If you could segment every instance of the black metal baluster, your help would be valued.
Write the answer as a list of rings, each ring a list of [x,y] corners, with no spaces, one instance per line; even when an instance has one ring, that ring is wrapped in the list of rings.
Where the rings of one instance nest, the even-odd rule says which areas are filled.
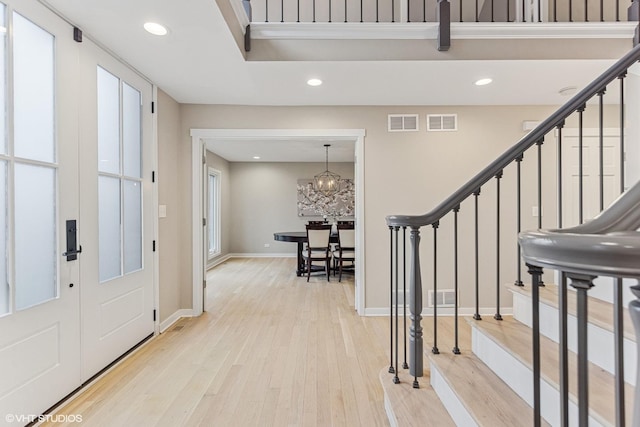
[[[284,21],[284,0],[281,0],[281,21],[279,22],[283,23]]]
[[[603,102],[603,98],[605,91],[604,89],[598,93],[599,103],[599,203],[599,210],[601,213],[604,209],[604,131],[603,133],[604,125],[603,111],[604,109]]]
[[[573,22],[572,13],[572,0],[569,0],[569,22]]]
[[[427,22],[426,17],[426,0],[423,0],[423,22]]]
[[[538,163],[537,167],[538,171],[537,181],[538,189],[538,229],[542,229],[543,206],[542,205],[542,147],[544,139],[543,137],[541,140],[536,143],[537,147],[537,157]],[[543,279],[540,276],[539,281],[539,286],[545,286]]]
[[[332,0],[328,0],[328,12],[329,16],[328,21],[330,24],[332,21]]]
[[[394,23],[395,21],[395,2],[396,1],[392,0],[391,5],[391,22]]]
[[[530,273],[532,277],[532,287],[531,291],[532,299],[532,354],[533,376],[533,403],[534,427],[541,427],[541,398],[540,394],[541,388],[540,377],[540,324],[539,301],[539,289],[543,271],[541,267],[531,265],[527,264]]]
[[[407,23],[410,23],[411,21],[411,10],[410,6],[411,4],[411,0],[407,0]]]
[[[557,127],[558,134],[557,147],[557,177],[558,199],[558,228],[562,228],[563,220],[563,192],[562,157],[562,131],[565,124],[563,120]]]
[[[560,272],[560,283],[558,300],[559,310],[559,347],[560,352],[559,357],[560,370],[559,374],[560,384],[560,419],[562,427],[569,427],[569,379],[568,356],[569,352],[568,345],[568,318],[567,295],[567,278],[565,272]]]
[[[600,0],[600,21],[603,22],[604,22],[604,13],[603,0]]]
[[[379,21],[379,0],[376,0],[376,23],[380,22]]]
[[[507,0],[507,17],[506,21],[509,22],[511,22],[510,11],[510,0]]]
[[[406,231],[407,227],[403,225],[403,321],[404,351],[404,355],[403,368],[408,370],[409,366],[407,360],[407,347],[406,314],[406,309],[407,305],[406,298],[406,251]]]
[[[479,245],[478,238],[479,234],[478,229],[479,229],[478,220],[478,197],[480,194],[481,189],[480,188],[475,192],[473,193],[475,202],[475,312],[473,316],[474,320],[482,320],[479,311]]]
[[[462,0],[459,0],[459,22],[463,22],[463,13]]]
[[[395,375],[392,381],[397,385],[400,381],[398,375],[398,357],[399,327],[398,329],[399,321],[399,294],[398,290],[399,282],[399,255],[398,236],[399,226],[394,227],[395,235],[395,267],[396,265],[395,272],[395,361],[394,365]]]
[[[619,278],[615,280],[614,307],[614,331],[615,353],[615,388],[616,410],[616,427],[625,427],[625,391],[624,368],[624,348],[623,299],[623,279]]]
[[[620,7],[619,6],[619,0],[616,0],[616,22],[620,21],[619,12]]]
[[[491,22],[495,22],[494,19],[494,0],[491,0]]]
[[[624,182],[625,168],[624,161],[625,163],[625,141],[624,137],[625,119],[624,108],[625,104],[624,97],[624,79],[626,76],[626,72],[619,77],[620,83],[620,149],[620,192],[623,193],[625,188]]]
[[[390,305],[390,317],[389,315],[390,323],[390,365],[388,371],[390,373],[396,373],[393,364],[393,300],[393,296],[394,262],[394,258],[393,231],[393,227],[389,225],[390,237],[390,294],[389,292],[390,297],[389,301]]]
[[[584,12],[585,14],[585,18],[584,22],[588,22],[588,0],[584,0],[585,5],[584,3],[585,8]]]
[[[583,214],[583,114],[585,107],[583,106],[578,109],[578,166],[578,194],[579,224],[582,224],[584,219]]]
[[[475,22],[479,22],[479,7],[478,0],[475,0]]]
[[[313,0],[312,5],[312,22],[316,23],[316,0]]]
[[[362,24],[363,20],[363,0],[361,0],[360,3],[361,8],[360,9],[360,21]]]
[[[297,20],[296,22],[300,23],[300,0],[297,0]]]
[[[452,350],[454,354],[460,354],[459,344],[458,329],[458,285],[459,287],[458,278],[458,214],[461,207],[458,206],[454,208],[454,300],[455,298],[454,307],[454,340],[455,344]]]
[[[558,22],[557,19],[557,0],[554,0],[553,3],[553,4],[554,22]]]
[[[434,246],[434,253],[433,258],[434,262],[433,269],[434,273],[433,298],[433,313],[434,335],[434,344],[432,350],[432,354],[439,354],[439,350],[437,346],[437,307],[438,303],[437,292],[437,230],[439,226],[439,222],[435,222],[432,226],[434,235],[433,233],[434,238],[433,242]]]
[[[268,17],[268,4],[269,0],[265,0],[265,22],[269,22]]]
[[[523,153],[516,158],[517,172],[517,186],[516,190],[517,208],[517,233],[519,234],[521,231],[521,163],[523,159]],[[514,284],[517,286],[524,286],[524,283],[522,281],[522,269],[521,252],[521,248],[519,243],[517,243],[517,278]]]
[[[587,427],[589,414],[588,377],[588,335],[587,331],[588,323],[588,299],[587,292],[593,285],[594,276],[571,273],[566,274],[571,280],[571,285],[577,290],[577,357],[578,361],[577,366],[578,392],[578,425]]]
[[[494,315],[494,319],[499,320],[503,320],[500,311],[500,242],[500,181],[503,176],[503,172],[501,170],[496,176],[496,191],[497,189],[496,198],[497,202],[496,203],[496,312]]]
[[[537,2],[538,18],[538,22],[542,22],[541,17],[541,6],[542,2],[540,1]]]
[[[346,23],[348,22],[347,17],[347,0],[345,0],[344,3],[344,23]]]
[[[522,0],[522,22],[526,22],[526,14],[525,10],[526,4],[525,0]]]

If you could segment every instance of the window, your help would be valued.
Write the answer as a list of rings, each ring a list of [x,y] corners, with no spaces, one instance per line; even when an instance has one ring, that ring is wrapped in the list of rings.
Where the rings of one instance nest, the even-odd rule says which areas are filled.
[[[219,254],[221,250],[220,247],[220,172],[209,167],[208,176],[208,217],[207,222],[208,226],[207,230],[208,234],[208,257],[211,258]]]
[[[101,67],[97,67],[98,116],[99,224],[99,277],[102,282],[142,269],[142,171],[141,154],[142,146],[141,123],[141,93],[136,89]]]

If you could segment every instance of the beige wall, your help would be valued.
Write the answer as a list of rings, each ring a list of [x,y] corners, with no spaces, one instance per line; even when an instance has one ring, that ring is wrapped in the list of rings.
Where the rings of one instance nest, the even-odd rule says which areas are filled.
[[[159,90],[158,95],[158,172],[157,176],[158,194],[158,204],[166,206],[167,214],[165,218],[159,218],[159,234],[158,239],[159,263],[160,321],[163,321],[180,309],[190,309],[192,304],[190,300],[183,297],[191,294],[191,281],[186,279],[186,272],[191,270],[191,259],[187,260],[188,264],[181,257],[181,252],[190,251],[190,247],[180,235],[180,225],[185,219],[184,215],[185,211],[181,205],[181,197],[185,190],[185,185],[181,178],[190,172],[181,168],[180,160],[182,156],[188,156],[189,152],[181,148],[181,141],[184,139],[180,133],[180,105],[165,93]]]
[[[520,107],[509,106],[501,107],[268,107],[197,105],[181,105],[180,173],[183,227],[181,247],[190,247],[190,157],[191,145],[190,128],[317,129],[365,129],[364,158],[364,236],[366,244],[366,285],[365,305],[368,309],[385,308],[388,298],[388,232],[384,217],[390,214],[423,214],[434,207],[525,134],[522,129],[522,120],[541,120],[556,109],[548,106]],[[491,307],[495,298],[495,200],[490,195],[495,192],[495,182],[484,187],[480,199],[481,219],[481,258],[480,262],[481,306]],[[515,230],[515,167],[505,171],[502,188],[503,202],[501,208],[503,218],[502,249],[506,256],[502,266],[501,283],[513,282],[516,263],[516,253],[511,230]],[[546,141],[544,146],[544,226],[555,227],[554,212],[555,143]],[[535,203],[535,155],[528,152],[522,169],[530,173],[523,183],[523,228],[535,228],[538,220],[530,214]],[[473,303],[473,240],[461,241],[461,303],[468,308]],[[451,218],[442,221],[439,231],[439,280],[447,281],[451,275]],[[421,121],[419,132],[387,133],[387,114],[418,113]],[[454,132],[426,132],[424,122],[426,113],[458,113],[458,130]],[[432,287],[432,230],[422,230],[421,254],[425,287]],[[473,201],[463,203],[461,214],[461,232],[473,236]],[[192,295],[190,270],[183,275],[181,298]],[[607,126],[615,126],[617,114],[607,111]],[[585,123],[592,123],[597,112],[590,108],[585,115]],[[186,249],[182,257],[186,269],[192,265]],[[510,305],[509,294],[502,292],[504,304]]]
[[[231,253],[255,253],[296,254],[296,244],[274,241],[273,233],[279,231],[304,231],[307,218],[297,217],[297,196],[296,187],[298,179],[313,178],[314,175],[323,171],[325,167],[325,163],[248,163],[231,163],[231,204],[232,218],[228,225],[231,231]],[[354,179],[354,163],[335,163],[329,165],[330,170],[345,178]]]

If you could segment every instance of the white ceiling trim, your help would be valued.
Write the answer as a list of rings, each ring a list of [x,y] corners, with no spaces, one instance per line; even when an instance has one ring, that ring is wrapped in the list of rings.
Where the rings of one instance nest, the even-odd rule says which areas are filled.
[[[439,23],[308,23],[253,22],[251,26],[251,35],[252,39],[338,40],[376,40],[380,39],[401,40],[412,40],[437,39]],[[594,38],[607,39],[632,38],[637,24],[633,22],[542,23],[488,23],[465,22],[461,23],[451,23],[451,39],[491,40],[504,39],[569,39]]]

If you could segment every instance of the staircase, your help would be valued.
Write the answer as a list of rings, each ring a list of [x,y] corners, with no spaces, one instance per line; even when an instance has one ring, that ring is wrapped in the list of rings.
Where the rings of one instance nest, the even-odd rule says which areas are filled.
[[[640,47],[636,47],[616,64],[432,211],[422,215],[395,215],[387,217],[390,252],[390,363],[380,374],[385,393],[387,411],[391,425],[526,426],[622,426],[640,425],[640,416],[633,417],[634,407],[640,413],[640,401],[634,401],[637,370],[637,344],[632,319],[640,324],[640,300],[634,300],[629,289],[640,299],[640,286],[631,286],[640,274],[640,182],[625,192],[624,177],[625,102],[624,81],[629,66],[640,60]],[[619,198],[604,211],[603,149],[600,142],[600,184],[586,189],[582,170],[583,158],[582,145],[585,111],[598,105],[601,142],[603,131],[603,96],[614,82],[619,84],[620,144]],[[522,232],[522,198],[534,199],[539,213],[549,191],[558,195],[552,204],[558,230],[544,231],[542,215],[537,217],[537,231]],[[570,121],[578,124],[578,170],[572,183],[563,182],[563,130]],[[557,181],[544,184],[548,164],[543,167],[542,144],[555,142]],[[501,195],[501,182],[508,172],[516,184],[516,206],[507,213]],[[600,215],[588,221],[583,196],[600,192]],[[460,300],[473,301],[472,317],[461,317]],[[522,165],[524,158],[533,158],[533,176],[524,177]],[[504,230],[504,217],[515,211],[516,230]],[[496,236],[494,242],[481,241],[482,230],[491,227]],[[441,288],[453,289],[454,297],[448,302],[437,297]],[[578,197],[563,200],[568,184],[578,188]],[[534,192],[521,191],[523,181],[537,182]],[[470,349],[461,343],[465,328],[470,328]],[[566,210],[570,208],[578,217],[577,222],[567,224]],[[458,225],[463,212],[470,212],[471,225]],[[490,203],[480,197],[491,182]],[[420,248],[421,235],[426,228],[428,244]],[[399,357],[408,357],[408,370],[399,365]],[[506,236],[513,237],[513,246],[505,249]],[[487,308],[489,297],[494,297],[494,309]],[[429,315],[428,326],[423,328],[423,315]],[[515,266],[510,264],[514,247],[516,251]],[[605,292],[588,292],[594,285]],[[443,235],[447,242],[445,254],[442,249]],[[505,286],[509,274],[516,279]],[[449,324],[451,334],[441,333]],[[445,310],[450,317],[437,316]],[[446,351],[440,345],[447,338]],[[488,214],[496,221],[490,226]],[[408,230],[411,242],[405,243]]]

